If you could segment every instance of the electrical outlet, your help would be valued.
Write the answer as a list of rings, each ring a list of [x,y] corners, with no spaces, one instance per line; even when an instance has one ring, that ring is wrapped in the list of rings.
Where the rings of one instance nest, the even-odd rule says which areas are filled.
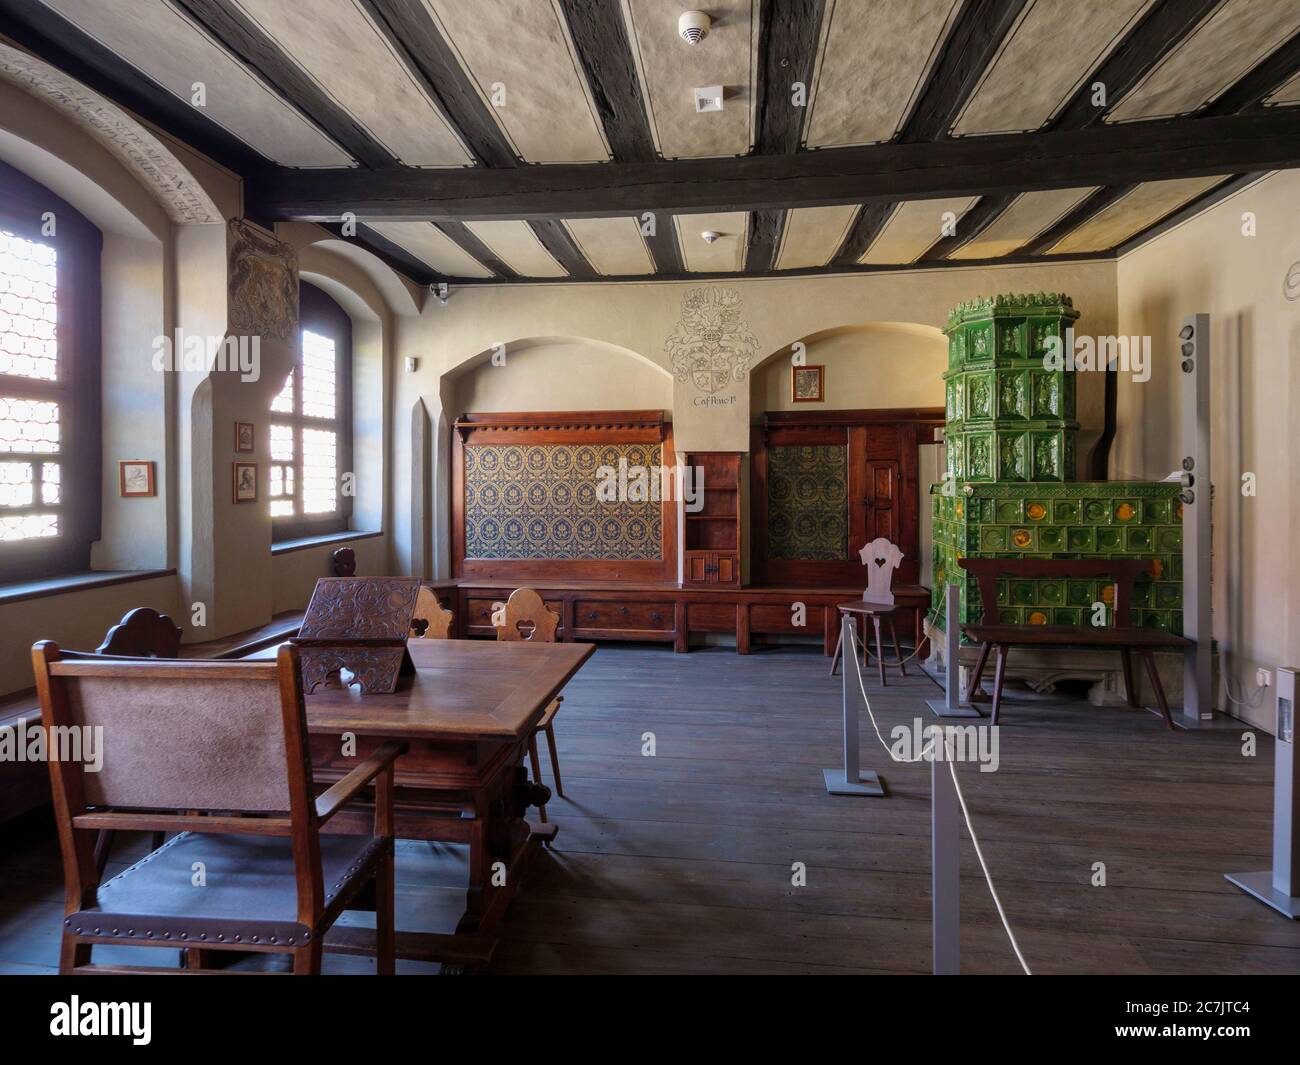
[[[1269,669],[1259,668],[1256,671],[1256,686],[1263,688],[1267,688],[1271,686],[1272,682],[1272,673]]]

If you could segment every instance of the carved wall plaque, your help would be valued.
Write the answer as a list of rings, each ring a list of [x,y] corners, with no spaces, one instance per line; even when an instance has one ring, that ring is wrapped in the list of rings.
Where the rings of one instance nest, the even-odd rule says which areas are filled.
[[[232,219],[229,224],[231,233],[229,256],[229,330],[232,335],[273,337],[285,341],[293,340],[299,321],[297,255],[293,248],[238,219]]]

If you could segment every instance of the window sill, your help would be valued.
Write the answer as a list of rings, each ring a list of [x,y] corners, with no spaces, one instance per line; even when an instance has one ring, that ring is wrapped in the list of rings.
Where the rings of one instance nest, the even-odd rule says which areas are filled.
[[[27,600],[176,575],[176,569],[162,569],[141,571],[104,571],[73,574],[25,582],[0,585],[0,606]]]
[[[363,532],[345,531],[342,532],[282,541],[272,544],[271,551],[273,556],[284,554],[330,544],[351,542],[383,536],[383,531]]]

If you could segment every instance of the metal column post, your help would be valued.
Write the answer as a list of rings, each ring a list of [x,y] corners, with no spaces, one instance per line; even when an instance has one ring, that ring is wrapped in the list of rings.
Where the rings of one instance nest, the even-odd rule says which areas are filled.
[[[927,706],[939,717],[981,717],[980,712],[968,704],[963,705],[958,658],[960,642],[960,627],[957,620],[960,610],[960,589],[957,584],[949,583],[945,587],[945,652],[944,699],[926,699]]]
[[[936,750],[931,759],[932,815],[932,907],[933,973],[937,975],[958,975],[960,971],[960,808],[948,758],[945,726],[936,726],[933,734]]]
[[[855,640],[854,621],[849,613],[842,613],[841,626],[841,646],[843,650],[842,691],[844,757],[844,769],[824,769],[824,779],[828,794],[845,795],[883,797],[885,793],[882,782],[874,771],[861,772],[860,768],[857,675],[860,669]],[[849,662],[850,658],[854,659],[855,666],[851,692]]]

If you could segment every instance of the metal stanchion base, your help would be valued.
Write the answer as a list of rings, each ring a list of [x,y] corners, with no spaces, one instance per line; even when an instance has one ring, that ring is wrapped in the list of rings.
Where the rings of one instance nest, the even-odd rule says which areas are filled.
[[[861,771],[858,782],[848,782],[843,767],[824,770],[825,785],[829,794],[836,795],[879,797],[885,797],[884,785],[875,771]]]
[[[1272,870],[1258,872],[1224,874],[1226,879],[1247,893],[1291,919],[1300,919],[1300,897],[1285,895],[1274,888]]]
[[[926,704],[935,715],[942,718],[979,718],[983,716],[978,709],[968,704],[958,706],[951,709],[947,707],[946,699],[942,698],[924,700]]]
[[[1232,730],[1252,728],[1246,722],[1217,711],[1212,713],[1209,717],[1195,718],[1171,708],[1170,714],[1176,728],[1191,731]],[[1159,709],[1155,707],[1143,707],[1149,712],[1161,717]]]

